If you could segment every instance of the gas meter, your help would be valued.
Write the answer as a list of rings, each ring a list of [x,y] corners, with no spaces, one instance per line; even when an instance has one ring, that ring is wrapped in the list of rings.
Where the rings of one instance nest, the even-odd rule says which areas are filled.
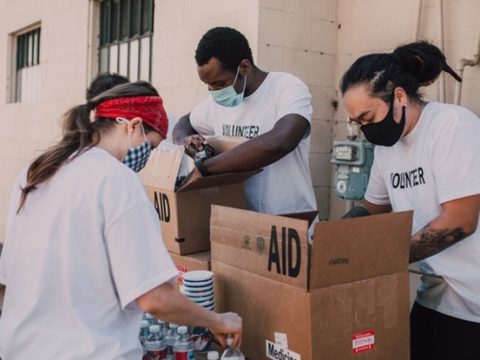
[[[363,199],[368,183],[370,172],[374,157],[373,153],[374,145],[364,140],[347,140],[343,141],[334,141],[333,146],[331,163],[335,164],[335,193],[341,198],[347,200],[359,200]]]

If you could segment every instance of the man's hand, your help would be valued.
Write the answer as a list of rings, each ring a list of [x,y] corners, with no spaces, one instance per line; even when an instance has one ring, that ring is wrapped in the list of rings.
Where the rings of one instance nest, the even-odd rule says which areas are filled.
[[[198,134],[194,134],[196,135],[191,135],[184,138],[184,143],[185,151],[190,157],[194,158],[195,153],[199,151],[203,150],[204,146],[206,143],[206,141],[204,137]]]

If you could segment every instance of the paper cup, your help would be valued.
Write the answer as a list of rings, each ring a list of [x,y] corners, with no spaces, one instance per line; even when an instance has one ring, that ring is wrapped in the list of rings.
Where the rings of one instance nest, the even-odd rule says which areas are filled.
[[[212,296],[202,297],[193,297],[187,296],[189,299],[197,303],[201,303],[209,301],[212,301],[214,299],[213,294]]]
[[[196,283],[200,282],[213,281],[213,272],[204,270],[199,270],[195,271],[191,271],[187,272],[183,275],[184,281],[188,282],[189,283]]]
[[[188,282],[184,280],[184,287],[193,289],[213,287],[213,278],[212,280],[200,282]]]
[[[213,289],[213,281],[212,283],[208,283],[206,286],[202,286],[198,285],[197,286],[188,284],[184,284],[183,287],[186,290],[193,292],[199,292],[212,291]]]

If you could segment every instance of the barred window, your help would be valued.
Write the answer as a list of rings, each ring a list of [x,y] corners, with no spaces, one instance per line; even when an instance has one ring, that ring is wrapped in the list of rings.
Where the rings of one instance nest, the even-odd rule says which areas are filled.
[[[40,43],[41,27],[34,28],[36,29],[14,34],[15,54],[15,72],[14,76],[12,100],[15,102],[27,102],[36,100],[38,97],[40,55]]]
[[[100,0],[99,73],[108,72],[118,73],[127,77],[131,80],[151,80],[152,45],[153,27],[153,16],[154,0]]]

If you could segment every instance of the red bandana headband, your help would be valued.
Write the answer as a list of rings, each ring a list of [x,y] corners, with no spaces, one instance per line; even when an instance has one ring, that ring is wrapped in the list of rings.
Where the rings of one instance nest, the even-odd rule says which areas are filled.
[[[166,138],[168,129],[168,120],[161,97],[157,96],[139,96],[135,97],[131,97],[117,98],[105,101],[99,104],[96,109],[96,118],[104,118],[115,119],[118,117],[122,117],[130,120],[136,117],[142,118],[143,122],[157,132],[164,138]]]

